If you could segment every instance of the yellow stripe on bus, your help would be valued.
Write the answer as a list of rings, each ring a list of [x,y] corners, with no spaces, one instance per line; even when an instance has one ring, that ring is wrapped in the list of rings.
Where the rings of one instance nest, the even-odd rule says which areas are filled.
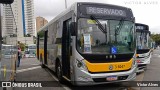
[[[42,54],[42,60],[44,60],[44,49],[39,49],[39,54],[40,58]]]
[[[91,63],[86,60],[85,61],[87,67],[90,72],[101,72],[114,71],[129,70],[132,66],[133,59],[132,59],[127,62],[121,62],[107,63]]]

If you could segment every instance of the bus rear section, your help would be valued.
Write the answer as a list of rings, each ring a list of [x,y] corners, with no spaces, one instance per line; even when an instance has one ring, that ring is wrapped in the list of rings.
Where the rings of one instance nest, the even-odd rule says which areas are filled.
[[[135,61],[136,55],[136,49],[135,26],[135,20],[131,9],[124,7],[106,4],[94,3],[76,3],[70,8],[59,15],[48,24],[41,29],[37,34],[38,38],[37,43],[37,58],[41,61],[42,65],[44,65],[52,70],[56,72],[57,77],[61,83],[65,79],[75,85],[92,85],[97,84],[118,82],[135,80],[136,76],[136,69],[137,65]]]
[[[141,72],[145,70],[147,68],[147,64],[151,64],[150,63],[151,56],[152,50],[150,43],[151,45],[150,41],[151,43],[150,39],[150,35],[149,26],[144,24],[136,23],[136,27],[137,41],[137,56],[136,60],[138,65],[138,69],[137,72]]]

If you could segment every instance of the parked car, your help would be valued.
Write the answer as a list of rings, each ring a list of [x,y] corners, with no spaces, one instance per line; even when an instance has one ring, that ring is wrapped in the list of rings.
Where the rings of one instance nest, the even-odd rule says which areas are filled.
[[[35,51],[33,50],[28,50],[30,51],[25,51],[24,57],[28,58],[32,58],[36,57]]]

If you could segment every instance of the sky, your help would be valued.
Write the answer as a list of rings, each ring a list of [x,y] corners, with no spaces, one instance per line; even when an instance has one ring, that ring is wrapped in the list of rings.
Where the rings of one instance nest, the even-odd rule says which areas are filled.
[[[100,3],[113,4],[127,7],[131,8],[135,17],[137,23],[143,23],[149,25],[151,33],[160,33],[160,4],[160,0],[66,0],[67,4],[67,7],[69,7],[75,2],[95,2]],[[35,10],[35,17],[40,16],[44,17],[45,18],[49,21],[52,20],[52,19],[63,11],[65,10],[65,0],[34,0]]]

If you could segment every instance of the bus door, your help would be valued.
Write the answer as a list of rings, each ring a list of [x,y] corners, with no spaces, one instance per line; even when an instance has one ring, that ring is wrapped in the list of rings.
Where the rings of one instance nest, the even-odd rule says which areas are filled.
[[[47,41],[48,35],[48,31],[45,31],[44,44],[44,64],[47,65]]]
[[[37,39],[37,53],[36,53],[38,60],[39,58],[39,39],[40,39],[38,34]]]
[[[70,64],[71,52],[72,48],[71,47],[71,32],[70,34],[71,27],[70,29],[71,25],[71,19],[69,19],[63,22],[63,26],[62,41],[62,66],[63,76],[68,77],[66,78],[70,79]]]

